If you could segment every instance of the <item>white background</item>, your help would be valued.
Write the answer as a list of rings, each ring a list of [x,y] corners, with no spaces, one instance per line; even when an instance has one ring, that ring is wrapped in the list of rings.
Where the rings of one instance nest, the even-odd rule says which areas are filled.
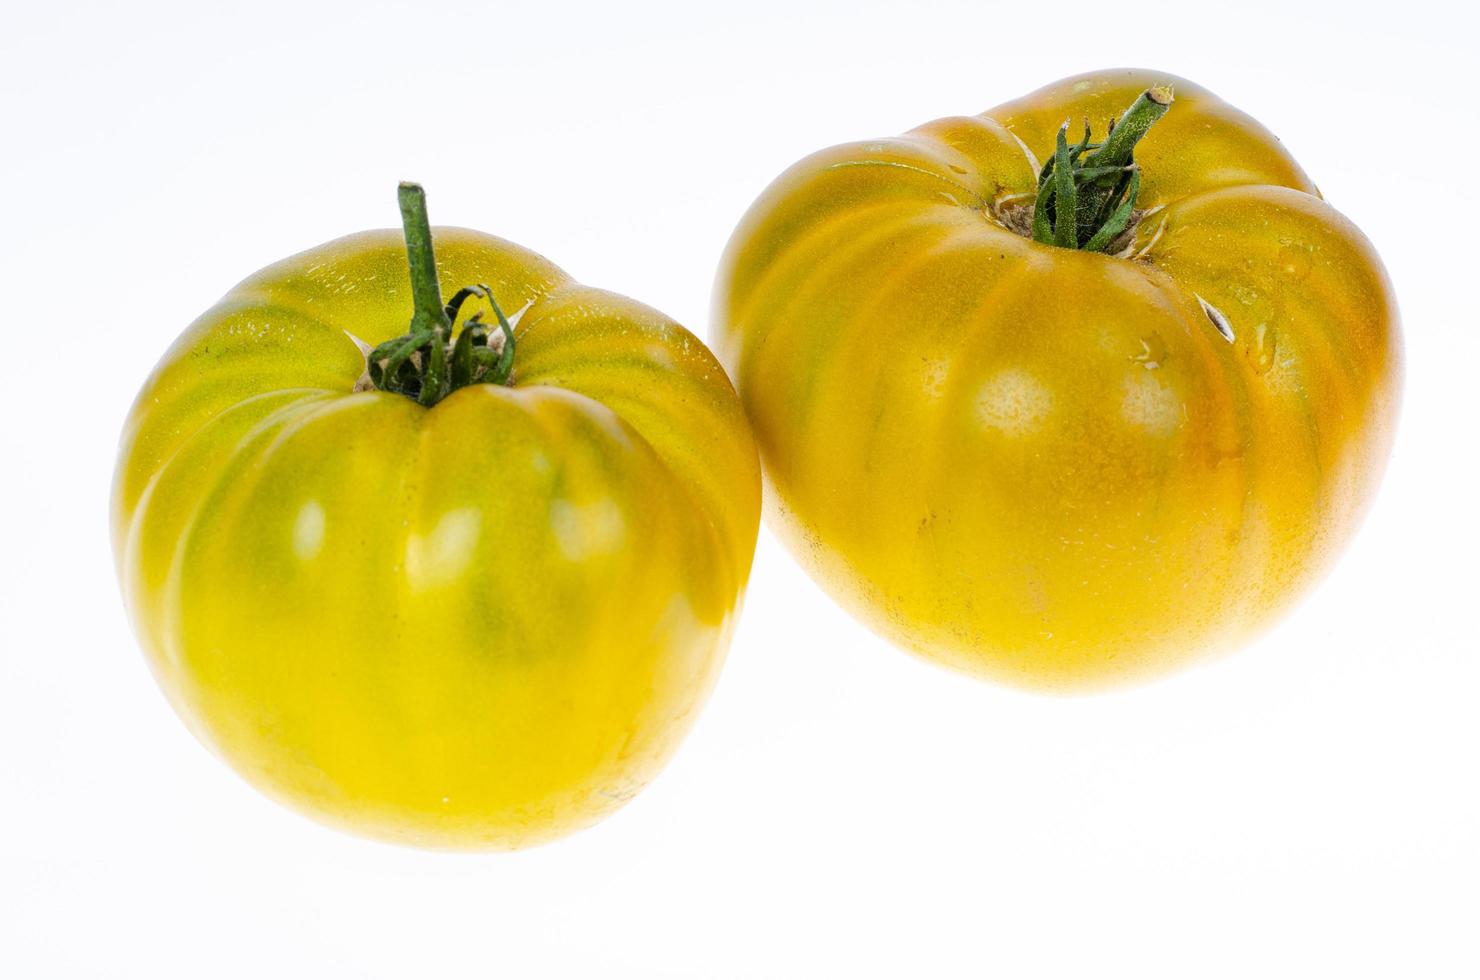
[[[12,3],[0,18],[0,276],[4,280],[0,382],[0,973],[8,977],[1474,977],[1480,974],[1480,676],[1475,606],[1477,392],[1475,16],[1459,3],[961,4],[427,3]],[[355,229],[395,225],[394,182],[413,177],[428,186],[433,220],[487,229],[541,251],[582,280],[639,297],[705,334],[712,270],[733,223],[774,174],[810,150],[993,105],[1062,76],[1118,63],[1159,68],[1197,80],[1268,124],[1385,256],[1404,311],[1409,363],[1402,429],[1381,499],[1337,570],[1276,631],[1236,656],[1147,687],[1090,698],[1046,699],[954,676],[894,650],[840,614],[763,531],[744,618],[718,691],[676,760],[642,796],[603,825],[543,849],[509,855],[425,854],[339,836],[265,801],[191,739],[157,692],[125,623],[108,554],[106,501],[118,428],[137,386],[176,333],[239,278],[276,259]]]

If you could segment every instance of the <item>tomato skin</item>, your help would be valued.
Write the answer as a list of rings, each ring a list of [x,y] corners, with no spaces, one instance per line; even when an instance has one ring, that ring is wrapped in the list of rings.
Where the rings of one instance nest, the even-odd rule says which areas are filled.
[[[922,655],[965,671],[1040,690],[1092,689],[1155,676],[1250,638],[1310,586],[1352,533],[1378,485],[1396,423],[1401,377],[1399,318],[1390,282],[1370,242],[1327,203],[1278,141],[1254,121],[1191,83],[1140,69],[1072,77],[980,116],[939,119],[901,137],[832,147],[797,163],[766,189],[736,229],[721,264],[713,304],[716,348],[735,379],[762,453],[771,524],[823,588],[879,633]],[[1096,121],[1096,134],[1152,84],[1173,85],[1177,100],[1136,149],[1145,217],[1124,257],[1039,245],[1009,228],[1012,208],[1031,205],[1039,167],[1064,119]],[[1219,315],[1234,332],[1231,344],[1216,329]]]
[[[748,576],[759,516],[759,465],[742,411],[721,366],[685,329],[637,302],[574,283],[548,261],[511,243],[461,229],[439,229],[434,236],[443,289],[486,282],[509,313],[532,303],[518,323],[513,385],[463,387],[429,410],[399,394],[354,390],[365,360],[347,333],[373,345],[404,332],[412,310],[401,236],[383,231],[344,238],[276,264],[241,283],[185,332],[143,387],[125,428],[114,488],[114,545],[127,606],[156,676],[187,725],[257,787],[322,821],[369,836],[428,847],[511,848],[542,842],[591,823],[633,796],[674,751],[718,675]]]

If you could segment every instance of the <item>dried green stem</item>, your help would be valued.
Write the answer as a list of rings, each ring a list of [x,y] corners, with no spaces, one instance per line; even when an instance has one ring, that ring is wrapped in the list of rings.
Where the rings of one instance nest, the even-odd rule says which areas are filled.
[[[417,184],[403,181],[398,188],[398,199],[407,253],[413,300],[412,332],[419,329],[451,331],[451,324],[444,310],[436,268],[424,190]]]
[[[368,373],[374,388],[404,395],[429,408],[459,388],[478,383],[507,384],[511,382],[515,341],[513,329],[488,287],[482,284],[463,287],[444,305],[442,301],[423,188],[414,183],[401,183],[398,193],[413,299],[413,313],[407,333],[379,345],[367,355]],[[460,309],[472,297],[480,297],[489,304],[498,322],[496,331],[482,321],[481,311],[468,318],[460,331],[454,331]]]
[[[1136,214],[1136,199],[1140,186],[1140,172],[1134,161],[1134,148],[1152,125],[1166,113],[1173,99],[1169,87],[1155,86],[1144,91],[1119,119],[1112,121],[1104,142],[1091,143],[1088,121],[1083,140],[1072,146],[1067,143],[1068,124],[1067,120],[1057,133],[1055,153],[1041,171],[1031,229],[1034,240],[1067,248],[1104,252],[1131,226]]]

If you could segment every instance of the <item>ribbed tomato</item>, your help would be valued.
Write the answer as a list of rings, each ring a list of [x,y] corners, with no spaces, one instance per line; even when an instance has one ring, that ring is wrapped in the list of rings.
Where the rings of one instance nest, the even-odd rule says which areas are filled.
[[[1275,138],[1255,121],[1193,84],[1155,71],[1115,70],[1070,78],[978,116],[938,119],[901,137],[838,146],[800,161],[766,189],[737,228],[722,261],[713,307],[718,351],[734,375],[761,449],[774,525],[819,583],[879,632],[920,653],[969,671],[1037,687],[1090,687],[1156,674],[1249,637],[1306,590],[1350,536],[1377,486],[1393,436],[1401,376],[1398,315],[1390,283],[1370,242],[1329,204]]]
[[[696,337],[645,305],[573,282],[549,261],[506,241],[466,230],[439,229],[433,268],[424,210],[408,224],[415,292],[400,234],[376,231],[337,240],[271,266],[244,281],[186,330],[142,389],[126,424],[114,491],[115,551],[130,615],[160,682],[189,727],[257,786],[319,819],[365,834],[432,847],[514,847],[541,841],[589,823],[629,799],[673,752],[717,676],[747,579],[759,516],[759,466],[742,411],[723,370]],[[443,319],[436,274],[444,282],[488,287],[458,294],[451,318]],[[490,300],[522,315],[507,335]]]

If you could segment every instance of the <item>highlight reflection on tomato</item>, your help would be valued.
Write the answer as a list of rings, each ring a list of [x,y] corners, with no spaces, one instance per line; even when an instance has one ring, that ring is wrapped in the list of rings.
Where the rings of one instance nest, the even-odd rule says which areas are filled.
[[[742,411],[723,370],[697,338],[649,307],[575,282],[541,256],[489,235],[451,228],[436,232],[435,265],[419,187],[401,188],[408,235],[375,231],[337,240],[269,267],[238,285],[178,339],[139,394],[125,429],[114,493],[115,552],[128,607],[158,679],[188,725],[255,785],[317,818],[363,834],[434,847],[515,847],[546,840],[591,822],[630,799],[673,752],[717,677],[750,568],[759,513],[759,466]],[[437,282],[486,286],[458,292],[444,312]]]
[[[1250,637],[1307,588],[1350,536],[1378,484],[1395,426],[1401,374],[1398,315],[1390,284],[1372,244],[1328,203],[1277,140],[1255,121],[1195,85],[1154,71],[1116,70],[1069,78],[979,116],[938,119],[903,136],[825,149],[790,168],[765,191],[736,230],[723,260],[713,301],[717,349],[733,373],[762,454],[772,523],[815,579],[872,628],[919,653],[964,670],[1040,688],[1089,688],[1157,674]]]

